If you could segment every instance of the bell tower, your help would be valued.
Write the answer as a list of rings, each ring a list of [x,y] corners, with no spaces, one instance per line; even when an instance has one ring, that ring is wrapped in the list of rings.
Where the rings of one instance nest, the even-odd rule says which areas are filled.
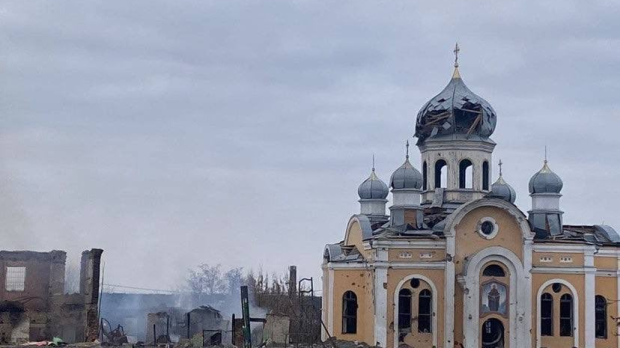
[[[457,44],[454,50],[455,56],[454,70],[451,80],[443,90],[424,105],[417,115],[415,135],[418,139],[417,145],[421,153],[423,182],[422,191],[422,205],[427,206],[453,208],[463,203],[484,197],[491,190],[490,179],[492,175],[492,153],[496,144],[489,138],[496,126],[496,113],[488,102],[471,91],[465,84],[460,74],[458,60],[459,48]]]

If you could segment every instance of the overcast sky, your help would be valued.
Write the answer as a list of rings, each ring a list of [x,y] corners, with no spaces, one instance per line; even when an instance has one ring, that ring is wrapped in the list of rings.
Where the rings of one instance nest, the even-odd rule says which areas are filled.
[[[494,160],[503,159],[505,178],[517,191],[520,210],[530,209],[527,181],[542,165],[545,144],[549,149],[550,167],[564,179],[562,205],[566,224],[609,224],[620,230],[618,202],[620,107],[620,4],[607,1],[521,1],[517,2],[367,1],[15,1],[0,2],[0,207],[1,249],[67,250],[72,263],[83,249],[103,247],[106,283],[156,288],[173,288],[190,267],[203,263],[285,272],[288,265],[298,264],[300,276],[319,277],[323,246],[343,239],[348,218],[359,211],[357,186],[368,176],[374,152],[379,176],[385,180],[403,162],[405,141],[413,137],[416,113],[425,102],[444,88],[452,73],[454,42],[459,41],[461,73],[468,87],[491,103],[498,114]],[[419,153],[414,146],[411,157],[419,169]]]

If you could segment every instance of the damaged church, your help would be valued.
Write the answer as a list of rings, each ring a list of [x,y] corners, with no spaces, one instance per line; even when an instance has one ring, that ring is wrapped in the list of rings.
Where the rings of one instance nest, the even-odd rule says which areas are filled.
[[[456,347],[515,348],[620,347],[617,319],[620,315],[620,236],[613,228],[605,225],[563,225],[562,198],[563,180],[552,169],[546,158],[538,172],[533,173],[528,185],[531,203],[526,212],[515,205],[516,192],[504,178],[500,163],[498,176],[493,183],[493,153],[496,143],[490,138],[495,129],[498,116],[490,103],[474,93],[466,86],[458,69],[458,45],[453,75],[445,89],[423,105],[417,116],[414,130],[422,162],[416,167],[409,160],[408,146],[404,163],[394,171],[387,184],[378,177],[374,169],[358,189],[360,212],[349,219],[342,241],[325,247],[323,255],[323,336],[387,347]],[[392,205],[386,210],[390,188]]]

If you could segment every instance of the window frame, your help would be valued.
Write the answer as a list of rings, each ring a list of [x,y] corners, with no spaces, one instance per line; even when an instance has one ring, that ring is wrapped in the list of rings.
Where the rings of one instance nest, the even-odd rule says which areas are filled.
[[[399,332],[411,332],[411,324],[412,314],[413,295],[411,290],[407,289],[400,289],[398,297],[399,304],[398,315],[398,328]],[[408,305],[402,301],[404,301],[408,301]]]
[[[27,266],[5,266],[5,291],[10,292],[21,292],[25,291],[26,280],[27,272]],[[15,270],[17,272],[11,272]],[[16,282],[19,281],[19,284]]]
[[[573,295],[566,293],[561,296],[560,299],[559,322],[560,326],[559,329],[559,333],[561,337],[573,337],[574,333],[574,316]],[[570,324],[570,334],[562,329],[566,323]],[[568,313],[563,312],[565,308],[568,308]]]
[[[554,336],[554,329],[553,325],[554,321],[554,299],[552,294],[546,292],[541,295],[540,323],[541,331],[541,336]],[[543,310],[545,302],[549,302],[548,308],[549,312],[544,314]],[[549,331],[544,330],[543,322],[548,320],[549,324],[548,325]]]
[[[607,339],[608,335],[607,314],[607,304],[608,306],[607,300],[604,296],[596,295],[595,298],[595,337],[598,339]],[[598,325],[601,324],[601,326]]]
[[[431,290],[427,289],[420,290],[418,297],[418,333],[432,333],[433,331],[432,319],[433,305],[433,295]],[[427,313],[422,312],[424,307],[429,308]],[[423,306],[422,301],[427,302],[426,306]],[[428,331],[423,329],[428,327]]]
[[[342,299],[342,334],[357,334],[357,313],[358,307],[357,296],[354,291],[348,290],[343,294]],[[352,315],[348,310],[352,307]],[[351,322],[354,324],[350,327]]]

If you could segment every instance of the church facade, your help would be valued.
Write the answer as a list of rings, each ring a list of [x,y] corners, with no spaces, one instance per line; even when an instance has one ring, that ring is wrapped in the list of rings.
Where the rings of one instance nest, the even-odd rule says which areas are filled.
[[[540,171],[534,173],[529,183],[531,206],[526,213],[515,206],[515,191],[504,179],[500,168],[497,180],[491,184],[494,143],[490,138],[496,126],[497,115],[489,103],[475,94],[464,84],[455,61],[454,73],[446,88],[424,105],[417,116],[415,133],[422,160],[418,169],[410,163],[408,153],[403,164],[392,174],[388,185],[379,178],[373,168],[369,177],[358,188],[360,212],[349,219],[342,242],[326,245],[323,256],[323,320],[327,329],[323,331],[323,340],[330,337],[388,347],[509,347],[513,348],[620,347],[616,317],[620,317],[620,237],[613,228],[603,225],[564,225],[561,204],[562,181],[545,160]],[[390,189],[393,204],[386,210]]]

